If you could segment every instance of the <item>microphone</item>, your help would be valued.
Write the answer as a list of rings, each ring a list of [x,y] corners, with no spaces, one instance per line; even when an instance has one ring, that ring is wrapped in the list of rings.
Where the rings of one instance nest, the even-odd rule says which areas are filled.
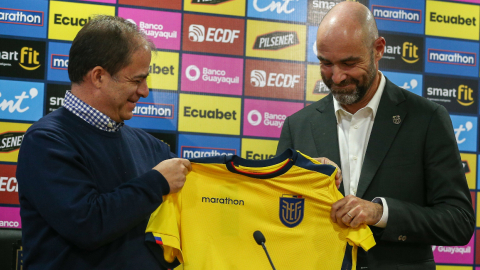
[[[266,247],[264,243],[266,242],[266,240],[264,236],[261,231],[260,233],[258,230],[254,232],[253,236],[257,244],[262,246],[265,251],[266,254],[273,269],[274,270],[276,270],[270,257]]]

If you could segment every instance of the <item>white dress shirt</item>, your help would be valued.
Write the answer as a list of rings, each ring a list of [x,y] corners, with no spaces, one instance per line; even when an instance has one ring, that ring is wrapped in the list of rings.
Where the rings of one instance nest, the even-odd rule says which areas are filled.
[[[353,115],[345,110],[339,102],[334,98],[334,106],[337,123],[338,138],[345,195],[346,196],[350,194],[356,196],[357,189],[362,167],[371,132],[380,101],[386,82],[384,75],[380,72],[381,78],[379,85],[375,94],[368,104],[363,108],[359,110]],[[385,228],[388,218],[388,207],[384,198],[375,198],[374,202],[383,204],[383,214],[381,219],[375,226]]]

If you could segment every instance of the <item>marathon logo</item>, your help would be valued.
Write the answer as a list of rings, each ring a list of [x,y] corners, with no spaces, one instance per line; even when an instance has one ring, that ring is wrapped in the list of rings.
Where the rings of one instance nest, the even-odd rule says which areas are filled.
[[[65,17],[61,14],[54,14],[54,24],[63,25],[79,26],[83,26],[91,20],[91,17],[85,18]]]
[[[325,94],[329,94],[330,92],[330,90],[323,81],[324,80],[317,80],[317,82],[315,84],[314,91],[313,89],[313,94],[320,94],[324,95]]]
[[[240,30],[236,30],[217,28],[210,27],[205,32],[205,26],[196,24],[191,24],[189,27],[189,33],[188,38],[193,42],[201,42],[208,41],[206,42],[229,43],[234,43],[235,39],[239,38]]]
[[[477,66],[476,59],[476,53],[465,52],[451,51],[435,49],[428,49],[428,61],[443,64],[463,65],[470,66]]]
[[[214,5],[230,1],[232,0],[192,0],[191,3],[194,4],[205,4]]]
[[[224,112],[218,109],[214,110],[201,110],[193,109],[189,106],[185,106],[184,109],[184,117],[202,118],[217,119],[236,120],[238,119],[236,117],[237,113],[234,109],[232,112]]]
[[[174,117],[174,105],[172,104],[163,104],[153,103],[141,102],[137,102],[136,106],[133,111],[133,115],[137,117],[161,118],[166,119],[173,119]]]
[[[259,36],[256,38],[255,43],[253,47],[254,50],[278,50],[290,47],[296,45],[300,43],[298,37],[297,32],[291,31],[278,31]]]
[[[205,157],[224,156],[229,156],[236,155],[236,150],[234,149],[213,148],[203,147],[185,146],[181,146],[181,157],[186,159],[197,158]]]
[[[52,54],[51,57],[51,68],[54,69],[68,70],[69,56],[67,55]]]
[[[265,154],[257,153],[253,151],[246,151],[246,159],[255,160],[260,160],[271,159],[275,157],[275,155],[269,154]]]
[[[431,12],[430,15],[430,21],[433,22],[443,23],[450,24],[464,25],[471,26],[476,26],[476,19],[475,17],[469,18],[465,18],[460,15],[456,16],[449,16],[437,14],[436,12]]]
[[[0,153],[8,153],[19,149],[23,139],[25,132],[5,132],[7,133],[0,134]]]
[[[44,22],[44,12],[38,11],[34,11],[14,9],[0,8],[0,23],[7,23],[27,25],[36,26],[43,26]]]
[[[220,70],[205,68],[202,69],[202,73],[196,65],[190,65],[185,71],[187,78],[191,81],[197,81],[202,74],[202,80],[208,82],[208,81],[213,82],[218,84],[222,83],[231,84],[239,84],[240,80],[239,76],[231,77],[227,77],[226,70]]]
[[[260,112],[256,110],[253,110],[248,113],[247,118],[248,122],[253,126],[258,126],[263,121],[264,126],[274,126],[279,128],[283,128],[282,127],[287,116],[282,114],[271,114],[267,112],[265,112],[263,116]]]
[[[6,192],[14,192],[18,193],[18,189],[17,180],[15,177],[0,177],[0,193],[1,191]]]
[[[277,73],[272,72],[268,75],[268,79],[265,71],[261,70],[251,70],[251,79],[250,81],[253,87],[263,87],[267,86],[271,87],[275,87],[294,88],[295,84],[299,83],[300,75],[296,75]]]
[[[372,5],[372,12],[376,20],[377,19],[392,20],[396,21],[414,23],[422,23],[422,11],[420,10],[404,8],[393,7],[374,5]]]
[[[137,24],[134,20],[130,19],[126,20],[138,26],[139,30],[145,34],[146,35],[152,38],[156,38],[159,37],[167,39],[172,38],[177,38],[177,31],[172,31],[170,32],[166,31],[162,31],[163,29],[163,25],[161,24],[156,24],[148,23],[141,21],[139,26]]]

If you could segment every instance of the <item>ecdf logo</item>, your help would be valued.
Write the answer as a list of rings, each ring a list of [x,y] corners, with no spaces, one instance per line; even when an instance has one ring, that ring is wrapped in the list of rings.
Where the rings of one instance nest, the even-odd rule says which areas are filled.
[[[372,5],[372,12],[376,20],[377,19],[390,20],[403,22],[418,23],[422,22],[422,10],[404,8],[396,7],[381,6],[377,5]]]
[[[267,86],[272,87],[285,87],[294,88],[295,84],[299,83],[300,75],[296,75],[277,73],[271,72],[268,76],[268,80],[267,75],[265,71],[261,70],[251,70],[251,79],[250,81],[253,87],[263,87]]]
[[[141,117],[159,118],[172,119],[174,118],[174,105],[172,104],[163,104],[155,103],[141,102],[137,102],[137,104],[133,111],[134,116]]]
[[[35,11],[15,9],[1,8],[0,6],[0,23],[5,23],[18,24],[36,26],[43,26],[44,22],[44,12],[39,11]]]
[[[248,113],[247,118],[248,122],[253,126],[258,126],[262,121],[262,119],[265,126],[274,126],[280,128],[282,127],[287,116],[282,114],[271,114],[267,112],[264,113],[264,119],[263,119],[262,118],[262,114],[257,110],[252,110]]]
[[[287,48],[296,45],[300,43],[298,37],[297,33],[294,31],[278,31],[258,36],[257,35],[253,48],[255,50],[278,50]]]
[[[236,155],[236,149],[216,148],[206,147],[186,146],[182,146],[181,149],[181,154],[182,158],[190,159],[191,158],[209,157],[216,156],[229,156]]]
[[[9,153],[19,149],[21,145],[25,132],[6,132],[1,134],[0,135],[0,153]]]
[[[51,68],[54,69],[68,70],[69,56],[67,55],[52,54],[51,57]]]
[[[189,26],[189,33],[188,38],[193,42],[203,42],[205,41],[210,42],[233,43],[239,36],[240,30],[234,30],[209,27],[206,32],[204,25],[193,24]]]
[[[464,52],[454,51],[435,49],[428,49],[428,62],[440,63],[445,64],[461,65],[472,66],[477,66],[476,59],[476,53]]]

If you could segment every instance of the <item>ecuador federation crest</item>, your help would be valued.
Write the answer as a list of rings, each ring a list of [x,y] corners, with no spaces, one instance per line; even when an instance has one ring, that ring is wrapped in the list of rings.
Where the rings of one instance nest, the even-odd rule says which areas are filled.
[[[299,195],[291,195],[285,194],[280,197],[279,217],[282,223],[286,226],[291,228],[296,226],[300,224],[303,219],[304,213],[304,203],[305,199]]]

